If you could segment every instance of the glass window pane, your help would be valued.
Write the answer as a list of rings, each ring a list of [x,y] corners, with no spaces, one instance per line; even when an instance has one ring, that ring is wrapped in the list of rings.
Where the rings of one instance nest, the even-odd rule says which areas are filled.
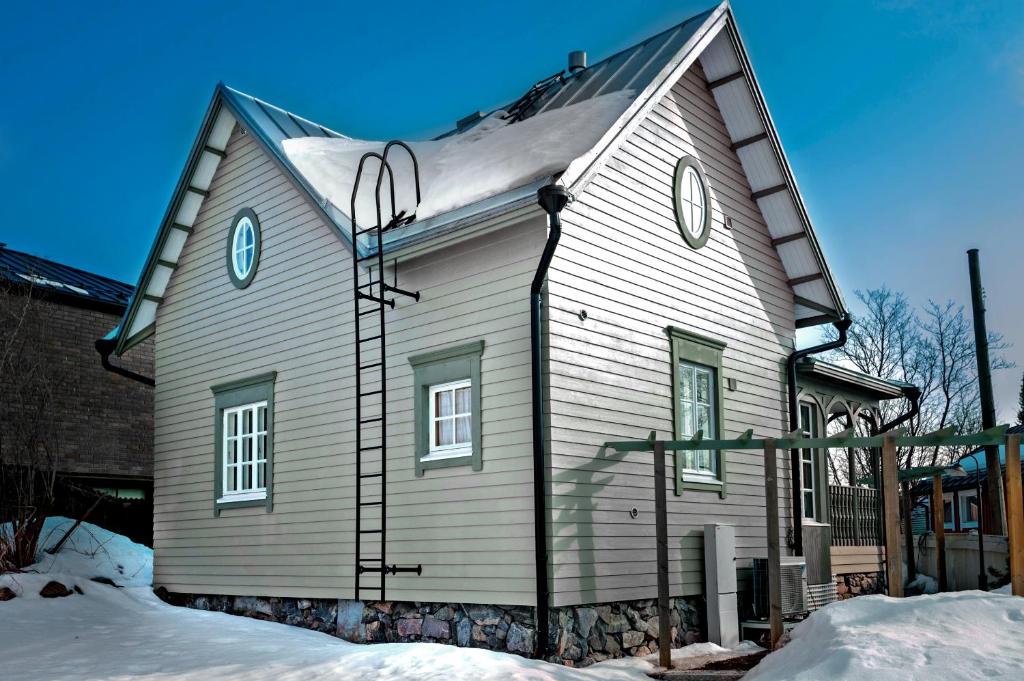
[[[683,465],[685,469],[695,470],[697,466],[696,461],[696,452],[692,450],[685,450],[683,456]]]
[[[813,471],[813,467],[811,463],[805,461],[803,464],[803,487],[810,489],[814,487]]]
[[[225,475],[226,491],[236,491],[236,474],[234,466],[229,466],[226,471]]]
[[[252,417],[253,413],[251,409],[246,409],[241,413],[242,427],[242,434],[248,434],[252,432]]]
[[[253,488],[252,474],[253,470],[253,466],[249,465],[244,465],[242,468],[243,475],[242,488],[244,490],[249,490]]]
[[[258,431],[262,432],[266,432],[266,415],[267,409],[264,405],[258,408]]]
[[[694,397],[694,385],[693,368],[684,364],[680,366],[680,387],[681,399],[692,401]]]
[[[252,453],[253,439],[247,437],[242,440],[242,462],[248,462],[252,460]]]
[[[682,436],[691,436],[695,434],[694,421],[694,407],[692,403],[684,400],[681,405]]]
[[[698,405],[696,414],[697,418],[697,430],[701,431],[705,437],[714,437],[711,427],[711,410],[710,406],[702,406]]]
[[[265,463],[258,463],[257,466],[257,488],[261,489],[265,487]]]
[[[460,388],[455,391],[455,399],[456,403],[455,408],[455,413],[462,414],[466,414],[471,412],[471,388],[466,387],[464,388]]]
[[[696,370],[697,401],[705,404],[709,404],[711,400],[711,377],[709,372],[700,370]]]
[[[257,449],[256,460],[266,460],[266,435],[264,434],[257,437]]]
[[[238,412],[228,412],[227,416],[228,428],[228,435],[237,435],[238,429]]]
[[[803,503],[804,517],[809,518],[814,518],[814,494],[810,491],[805,491],[803,497]]]
[[[435,416],[449,416],[453,414],[453,392],[448,390],[435,393]]]
[[[440,446],[453,444],[453,440],[454,432],[452,419],[440,419],[435,422],[435,436],[436,444]]]
[[[471,416],[461,416],[455,418],[456,427],[455,442],[460,443],[469,443],[471,439]]]

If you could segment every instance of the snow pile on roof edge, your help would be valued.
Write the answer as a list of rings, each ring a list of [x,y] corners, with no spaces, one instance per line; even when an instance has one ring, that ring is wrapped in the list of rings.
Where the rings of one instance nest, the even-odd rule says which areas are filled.
[[[420,220],[449,211],[530,183],[565,170],[571,162],[593,148],[634,99],[633,90],[623,90],[543,113],[513,124],[502,118],[504,111],[495,112],[465,132],[436,140],[410,143],[419,163],[422,201],[415,213]],[[384,142],[316,137],[286,139],[283,144],[286,155],[316,190],[347,215],[351,210],[351,194],[359,161],[366,152],[383,152]],[[393,149],[388,158],[395,172],[397,209],[412,212],[415,206],[411,163],[401,149]],[[368,161],[361,183],[356,209],[359,224],[368,226],[375,212],[374,192],[378,166]],[[390,203],[382,198],[385,212]],[[386,180],[381,196],[387,196]]]
[[[791,632],[791,641],[782,649],[767,657],[745,677],[745,681],[864,681],[907,681],[943,679],[962,681],[1024,678],[1024,599],[976,591],[969,591],[896,599],[883,596],[865,596],[834,603],[814,613]]]

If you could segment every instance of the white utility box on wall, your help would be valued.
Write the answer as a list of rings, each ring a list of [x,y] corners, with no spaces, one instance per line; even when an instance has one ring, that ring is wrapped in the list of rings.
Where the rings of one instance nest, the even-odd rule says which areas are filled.
[[[739,644],[739,624],[737,599],[735,526],[715,523],[704,524],[704,546],[708,631],[709,640],[724,647],[731,648]]]

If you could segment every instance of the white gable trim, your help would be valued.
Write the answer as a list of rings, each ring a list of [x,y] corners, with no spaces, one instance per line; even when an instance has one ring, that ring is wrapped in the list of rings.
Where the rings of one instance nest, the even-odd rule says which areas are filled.
[[[619,147],[699,58],[709,83],[720,82],[712,91],[752,189],[752,197],[762,212],[794,293],[794,308],[797,326],[810,326],[827,322],[846,314],[846,307],[822,252],[803,200],[741,40],[728,2],[721,2],[679,52],[650,83],[591,151],[573,162],[559,180],[574,196],[583,193]]]

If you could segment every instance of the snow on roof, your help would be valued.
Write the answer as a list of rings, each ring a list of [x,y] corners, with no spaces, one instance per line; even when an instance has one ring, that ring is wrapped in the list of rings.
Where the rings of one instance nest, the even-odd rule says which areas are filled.
[[[397,211],[404,210],[422,220],[561,172],[576,158],[590,150],[633,100],[633,90],[622,90],[542,113],[519,122],[511,123],[503,110],[496,111],[466,131],[435,140],[409,143],[418,159],[423,201],[416,210],[412,167],[402,149],[394,148],[388,159],[395,175]],[[286,155],[318,192],[346,213],[350,212],[351,194],[359,161],[366,152],[383,152],[384,142],[318,136],[286,139],[282,142]],[[364,169],[356,209],[358,223],[369,226],[375,213],[374,191],[379,165],[370,160]],[[384,212],[389,212],[385,178],[382,200]]]

